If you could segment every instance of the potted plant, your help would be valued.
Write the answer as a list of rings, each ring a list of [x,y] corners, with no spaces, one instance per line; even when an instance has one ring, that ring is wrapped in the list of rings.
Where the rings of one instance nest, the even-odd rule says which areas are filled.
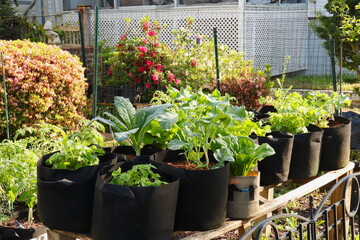
[[[252,131],[248,120],[250,116],[248,112],[242,107],[234,106],[230,104],[232,98],[228,95],[223,96],[216,90],[208,94],[203,93],[202,91],[192,92],[190,87],[178,90],[168,86],[167,96],[160,97],[164,101],[169,101],[174,104],[170,110],[177,113],[179,117],[173,128],[177,130],[171,141],[167,145],[170,150],[179,151],[183,153],[169,151],[165,153],[159,153],[152,156],[155,162],[166,163],[157,167],[181,179],[180,184],[178,204],[175,225],[175,229],[184,230],[207,230],[218,227],[224,222],[226,215],[226,207],[228,191],[229,173],[229,165],[226,157],[220,158],[215,158],[211,150],[212,143],[222,135],[236,134],[244,134],[249,135]],[[239,126],[246,121],[242,128]],[[254,123],[259,129],[261,128]]]
[[[96,177],[98,171],[107,164],[116,163],[116,155],[111,153],[106,153],[95,145],[90,145],[90,143],[103,143],[103,137],[93,125],[84,125],[80,131],[68,134],[62,139],[62,145],[59,151],[48,154],[42,157],[37,164],[38,209],[40,220],[49,228],[75,232],[90,232],[93,200]]]
[[[310,92],[306,97],[307,102],[315,109],[317,113],[320,113],[318,119],[314,119],[313,123],[322,128],[324,132],[322,140],[322,147],[320,163],[320,171],[325,170],[335,170],[347,166],[349,162],[350,156],[351,127],[350,120],[342,117],[333,115],[334,110],[338,111],[343,107],[351,104],[351,101],[347,95],[343,94],[341,95],[336,92],[329,94],[317,92]]]
[[[222,161],[230,161],[230,171],[231,175],[230,179],[227,216],[231,218],[245,219],[250,218],[256,215],[259,209],[260,177],[260,172],[252,170],[257,164],[257,163],[266,157],[276,154],[274,150],[269,144],[265,143],[259,145],[254,143],[254,141],[248,137],[240,136],[226,136],[215,140],[212,144],[212,148],[214,151],[215,158]]]
[[[136,161],[131,161],[117,164],[106,167],[99,173],[95,189],[95,196],[93,216],[92,233],[91,235],[94,240],[121,239],[168,240],[172,239],[177,199],[179,184],[179,180],[156,169],[156,167],[150,164],[142,164]]]
[[[170,104],[155,105],[136,111],[129,99],[117,96],[114,99],[116,113],[112,114],[108,112],[104,112],[104,117],[99,116],[93,119],[109,125],[114,132],[113,134],[115,139],[120,143],[126,142],[131,148],[123,148],[125,147],[116,148],[113,152],[119,154],[134,155],[138,156],[141,154],[149,155],[155,152],[146,148],[147,145],[157,145],[156,152],[163,148],[165,143],[164,141],[167,134],[171,134],[167,131],[177,120],[177,114],[166,110],[172,105]]]

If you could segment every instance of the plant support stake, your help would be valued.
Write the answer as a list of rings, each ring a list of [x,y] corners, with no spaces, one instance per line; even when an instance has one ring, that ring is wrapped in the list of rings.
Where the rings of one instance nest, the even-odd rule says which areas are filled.
[[[6,125],[6,134],[8,140],[10,138],[9,127],[9,115],[8,110],[7,93],[6,83],[5,74],[5,66],[4,62],[3,53],[0,53],[1,58],[2,72],[3,85],[4,91],[4,101],[5,107]]]
[[[78,12],[79,19],[80,35],[81,47],[82,53],[82,57],[83,67],[85,68],[87,67],[86,60],[85,48],[84,37],[83,23],[82,18],[82,13],[80,9]]]
[[[98,24],[99,12],[99,8],[97,5],[95,8],[95,37],[94,42],[95,40],[95,47],[94,45],[95,51],[95,55],[94,74],[94,78],[93,97],[93,117],[97,116],[96,115],[97,105],[97,99],[98,81],[98,28],[99,22]]]
[[[218,51],[217,34],[217,28],[213,28],[214,45],[215,56],[216,72],[217,89],[220,91],[220,81],[219,66],[218,55]]]

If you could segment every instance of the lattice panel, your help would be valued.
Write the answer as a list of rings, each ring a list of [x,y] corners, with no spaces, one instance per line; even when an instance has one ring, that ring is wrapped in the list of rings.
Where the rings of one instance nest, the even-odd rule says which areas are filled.
[[[140,28],[139,21],[144,15],[148,15],[151,19],[158,20],[162,24],[166,24],[169,26],[161,32],[160,40],[171,46],[173,38],[172,30],[185,26],[185,18],[189,16],[194,17],[196,20],[194,27],[194,31],[212,38],[214,26],[218,29],[218,38],[220,44],[225,44],[236,50],[243,49],[246,53],[246,59],[253,59],[256,67],[263,69],[266,64],[271,64],[272,68],[272,75],[276,75],[281,74],[285,56],[291,56],[291,60],[287,67],[288,72],[303,70],[307,68],[308,23],[307,10],[298,10],[294,11],[284,10],[280,11],[266,10],[249,10],[245,9],[245,13],[241,11],[235,6],[231,8],[173,8],[165,10],[158,10],[154,9],[134,11],[114,10],[101,10],[99,14],[99,41],[105,40],[107,45],[114,46],[122,34],[139,35]],[[74,25],[78,24],[78,18],[77,14],[68,14],[64,16],[64,24],[70,25]],[[128,30],[126,29],[125,18],[130,18],[132,21]],[[94,30],[94,16],[92,16],[92,30]],[[240,16],[244,13],[244,19]]]
[[[308,25],[307,11],[245,11],[245,24],[244,47],[246,54],[246,58],[253,59],[256,67],[262,68],[266,64],[271,64],[272,68],[272,75],[277,75],[282,73],[283,64],[285,56],[291,56],[291,60],[287,66],[287,72],[303,70],[307,68]]]

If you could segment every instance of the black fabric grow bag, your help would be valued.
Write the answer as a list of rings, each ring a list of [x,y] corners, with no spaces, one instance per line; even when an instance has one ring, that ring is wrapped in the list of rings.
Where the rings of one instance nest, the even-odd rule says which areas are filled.
[[[121,158],[126,158],[126,160],[130,160],[136,156],[136,153],[133,147],[131,146],[117,146],[112,152],[116,154]],[[145,146],[140,151],[140,155],[145,156],[151,155],[161,151],[163,150],[159,148],[151,145],[147,145]]]
[[[307,133],[298,134],[294,135],[294,140],[291,160],[289,176],[289,179],[299,179],[312,177],[316,176],[319,170],[321,147],[323,132],[321,128],[314,125],[311,125],[307,128],[309,132]]]
[[[180,184],[178,201],[175,222],[175,230],[187,230],[202,231],[212,229],[220,226],[225,220],[226,214],[230,164],[227,163],[225,166],[217,169],[209,170],[190,170],[178,168],[166,164],[166,162],[173,162],[183,158],[183,155],[179,155],[179,151],[165,151],[154,154],[151,158],[159,164],[157,164],[158,169],[167,173],[180,179]]]
[[[35,230],[31,228],[32,229],[23,229],[6,227],[0,226],[0,240],[27,240],[32,239]]]
[[[172,239],[178,191],[179,187],[179,180],[160,171],[153,171],[161,174],[162,180],[170,183],[156,187],[132,187],[108,184],[111,179],[111,172],[121,167],[122,171],[126,171],[134,165],[139,163],[131,162],[125,162],[103,168],[100,172],[97,179],[95,190],[92,232],[91,236],[95,240],[166,240]]]
[[[258,162],[258,169],[261,173],[260,178],[260,185],[266,185],[284,182],[288,179],[290,167],[291,159],[294,137],[292,134],[284,132],[275,131],[268,134],[273,137],[258,137],[259,144],[267,143],[275,150],[275,154],[271,156],[265,157],[262,161]]]
[[[351,133],[351,127],[350,120],[342,117],[335,117],[335,121],[341,124],[337,127],[322,128],[324,132],[322,140],[322,146],[320,164],[320,170],[325,171],[334,170],[342,168],[349,164],[350,155]]]
[[[99,157],[100,161],[99,165],[83,167],[76,170],[57,169],[53,169],[45,165],[45,161],[54,153],[50,153],[39,160],[37,167],[38,204],[38,211],[39,217],[42,223],[49,228],[74,232],[89,232],[91,228],[91,222],[94,192],[94,188],[98,171],[103,167],[107,165],[117,163],[116,155],[112,153],[107,153]]]

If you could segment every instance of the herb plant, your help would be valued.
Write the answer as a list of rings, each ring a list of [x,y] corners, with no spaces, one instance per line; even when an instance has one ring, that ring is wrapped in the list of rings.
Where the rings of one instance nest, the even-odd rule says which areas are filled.
[[[214,157],[219,161],[226,161],[230,162],[230,166],[231,172],[233,176],[246,176],[248,172],[252,170],[257,164],[257,162],[263,159],[268,156],[275,154],[274,150],[269,144],[265,143],[259,145],[254,143],[249,137],[237,136],[226,136],[221,138],[215,139],[212,144],[211,148],[214,152]]]
[[[161,176],[158,174],[153,172],[153,169],[156,169],[156,167],[150,164],[138,164],[140,165],[135,165],[129,170],[125,172],[121,172],[121,168],[118,168],[116,171],[112,172],[112,180],[108,183],[126,186],[143,187],[151,187],[163,185],[168,183],[161,180]]]
[[[143,109],[137,112],[131,103],[130,100],[122,97],[116,96],[115,99],[116,116],[106,111],[104,114],[105,118],[99,116],[93,119],[109,125],[114,132],[114,136],[117,141],[120,142],[127,140],[135,150],[136,155],[140,155],[140,150],[146,145],[156,143],[158,139],[161,139],[162,133],[168,129],[170,129],[177,120],[177,114],[166,110],[171,107],[171,104],[154,105]]]

